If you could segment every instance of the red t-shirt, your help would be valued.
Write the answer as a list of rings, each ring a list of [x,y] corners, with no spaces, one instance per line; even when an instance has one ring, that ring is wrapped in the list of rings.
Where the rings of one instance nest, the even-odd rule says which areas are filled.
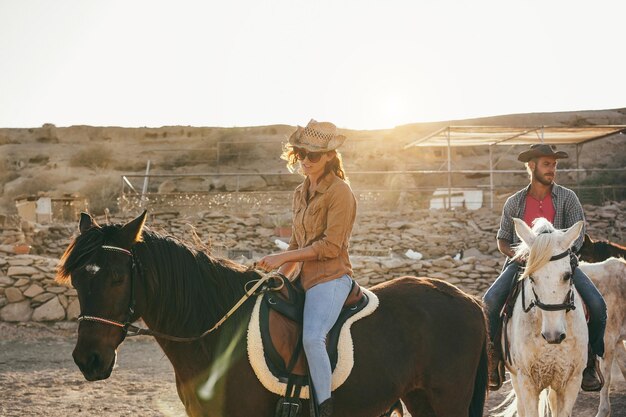
[[[554,205],[553,205],[551,193],[548,193],[544,199],[540,201],[534,198],[528,193],[526,197],[526,202],[523,221],[524,220],[530,228],[532,226],[532,222],[537,218],[542,217],[547,219],[552,223],[554,223],[555,211]]]

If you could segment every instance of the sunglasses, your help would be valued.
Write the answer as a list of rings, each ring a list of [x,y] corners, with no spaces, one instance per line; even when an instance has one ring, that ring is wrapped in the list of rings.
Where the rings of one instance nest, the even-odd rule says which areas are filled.
[[[322,156],[325,152],[309,152],[304,149],[296,148],[293,149],[294,153],[297,159],[297,160],[302,161],[306,158],[308,158],[310,162],[316,163],[320,160]]]

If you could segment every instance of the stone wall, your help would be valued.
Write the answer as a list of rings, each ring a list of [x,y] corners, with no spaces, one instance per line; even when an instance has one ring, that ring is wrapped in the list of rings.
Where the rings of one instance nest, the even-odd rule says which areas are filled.
[[[474,295],[482,295],[498,274],[503,260],[496,247],[495,240],[500,214],[485,209],[474,211],[431,211],[427,210],[397,211],[384,213],[364,212],[359,213],[351,241],[352,260],[356,280],[365,287],[405,275],[428,276],[445,280]],[[54,282],[56,263],[77,229],[75,224],[52,225],[45,227],[24,223],[3,228],[0,235],[0,320],[15,322],[39,321],[44,322],[74,321],[79,312],[75,289]],[[184,218],[175,212],[151,213],[148,223],[150,229],[174,236],[199,249],[208,249],[216,256],[230,256],[235,260],[248,265],[265,254],[279,251],[276,240],[288,240],[276,236],[276,229],[288,214],[286,209],[267,214],[210,211]],[[608,239],[622,243],[626,222],[623,214],[626,203],[614,203],[600,207],[585,207],[591,237],[598,239]],[[26,243],[32,246],[32,254],[18,256],[14,252],[14,244]],[[112,219],[113,223],[130,219]],[[406,255],[413,252],[413,259]]]
[[[43,322],[73,320],[78,316],[79,308],[76,291],[68,286],[61,285],[55,282],[55,269],[58,259],[32,255],[17,255],[6,258],[0,257],[0,320],[11,322],[25,322],[32,321]]]

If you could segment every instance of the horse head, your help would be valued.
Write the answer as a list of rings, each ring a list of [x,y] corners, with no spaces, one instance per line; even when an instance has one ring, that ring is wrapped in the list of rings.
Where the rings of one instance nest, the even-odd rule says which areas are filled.
[[[81,312],[79,318],[78,338],[73,354],[74,360],[86,379],[92,381],[109,378],[116,360],[116,350],[125,338],[128,325],[139,318],[136,308],[136,290],[137,280],[133,278],[136,268],[134,255],[131,251],[134,244],[141,240],[142,231],[146,216],[145,212],[135,219],[121,226],[117,225],[99,226],[92,217],[85,213],[81,214],[79,225],[79,234],[66,250],[60,261],[57,276],[58,281],[70,281],[77,292]]]
[[[557,344],[562,342],[567,336],[566,312],[574,308],[574,298],[575,291],[572,280],[573,269],[575,265],[572,261],[570,248],[580,235],[583,225],[581,220],[565,231],[556,230],[548,220],[540,218],[533,221],[533,228],[528,227],[525,222],[519,219],[514,219],[516,233],[522,242],[517,249],[515,258],[526,258],[526,266],[520,279],[528,279],[533,300],[528,308],[524,307],[525,312],[534,307],[540,308],[541,335],[549,344]]]
[[[601,259],[596,248],[598,242],[594,241],[588,234],[585,234],[583,244],[581,248],[579,253],[580,259],[586,262],[599,262],[605,259]]]

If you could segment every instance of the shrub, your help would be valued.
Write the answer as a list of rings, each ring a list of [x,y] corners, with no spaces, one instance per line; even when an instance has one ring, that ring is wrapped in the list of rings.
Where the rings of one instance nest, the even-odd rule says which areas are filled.
[[[26,179],[22,182],[20,184],[16,194],[19,195],[36,195],[41,192],[47,192],[54,188],[54,186],[50,179],[45,175],[42,174],[34,177]]]
[[[37,138],[36,141],[40,143],[51,144],[55,144],[59,143],[59,139],[56,137],[45,136],[41,136]]]
[[[9,162],[5,160],[0,160],[0,185],[2,185],[18,178],[19,174],[14,170]]]
[[[146,167],[146,162],[137,160],[126,160],[124,161],[117,161],[112,164],[112,167],[114,170],[121,171],[131,172],[144,171]]]
[[[45,155],[36,155],[36,156],[29,158],[28,162],[30,163],[28,164],[33,164],[44,165],[48,163],[49,161],[49,156]]]
[[[172,156],[156,164],[159,168],[168,170],[180,167],[188,167],[190,166],[207,164],[211,165],[215,165],[217,157],[217,154],[215,148],[199,147],[195,149],[175,156]]]
[[[103,169],[108,167],[113,162],[113,158],[111,149],[101,146],[93,146],[80,151],[72,156],[70,160],[70,165],[77,167],[85,167],[93,169]]]
[[[120,189],[119,179],[115,177],[108,178],[104,177],[92,181],[80,189],[80,193],[88,199],[89,209],[90,212],[96,214],[103,214],[106,207],[112,212],[117,212],[117,199]]]

